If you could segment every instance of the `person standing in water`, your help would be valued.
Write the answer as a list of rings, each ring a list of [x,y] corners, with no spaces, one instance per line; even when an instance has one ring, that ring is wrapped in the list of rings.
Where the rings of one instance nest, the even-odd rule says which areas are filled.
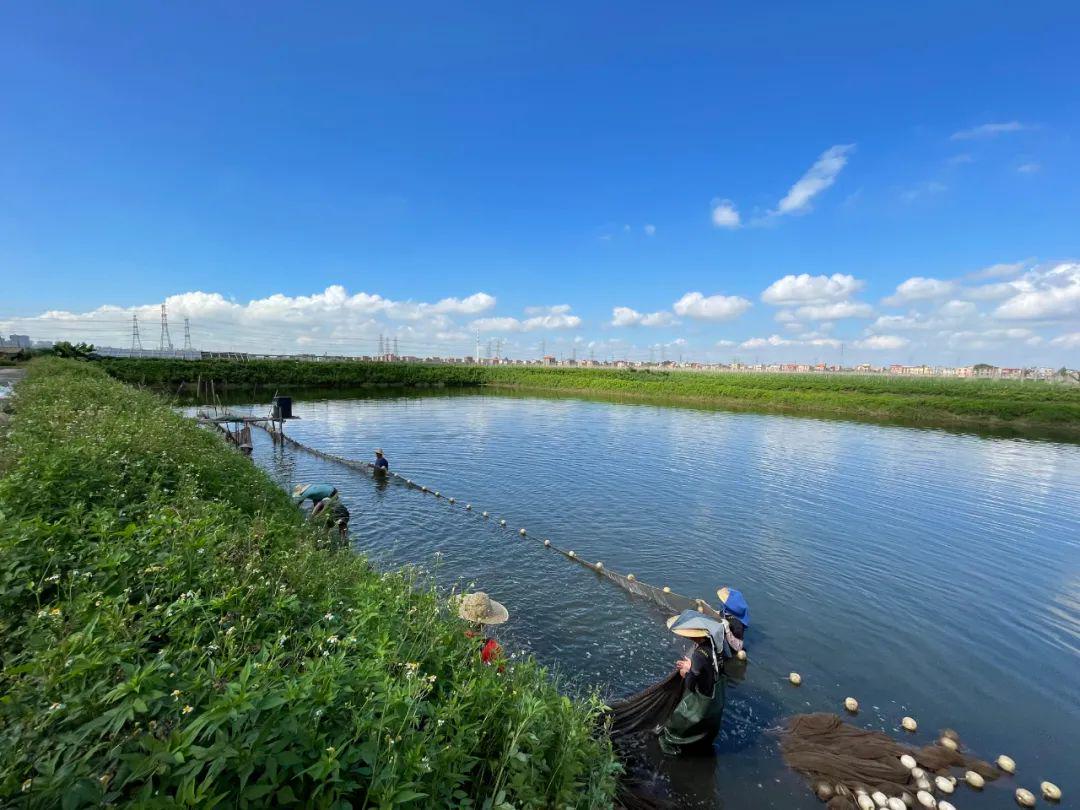
[[[377,448],[374,450],[376,459],[374,463],[374,470],[379,473],[384,473],[388,472],[388,462],[384,455],[382,448]]]
[[[500,603],[491,599],[485,592],[476,592],[462,595],[458,602],[458,616],[473,625],[473,629],[467,630],[465,634],[470,639],[481,638],[480,653],[481,661],[485,664],[498,664],[501,670],[502,664],[498,663],[502,656],[501,648],[494,638],[486,635],[488,627],[503,624],[509,619],[508,610]]]
[[[721,612],[725,629],[725,640],[732,653],[736,654],[744,648],[744,640],[745,632],[749,627],[750,620],[748,603],[740,591],[725,586],[716,591],[721,605]]]
[[[691,745],[710,745],[719,733],[725,704],[725,685],[722,660],[726,629],[722,623],[696,611],[688,610],[677,616],[672,616],[666,624],[675,635],[692,640],[695,644],[691,654],[676,663],[677,670],[683,679],[683,696],[659,731],[659,746],[665,754],[675,756]]]

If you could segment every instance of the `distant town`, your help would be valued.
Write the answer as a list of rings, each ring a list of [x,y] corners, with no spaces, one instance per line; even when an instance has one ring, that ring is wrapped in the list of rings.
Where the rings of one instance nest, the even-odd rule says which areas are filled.
[[[1075,370],[1040,367],[1003,367],[987,364],[966,366],[912,365],[895,364],[881,365],[868,364],[846,365],[823,363],[746,363],[735,361],[728,363],[708,363],[672,360],[653,362],[624,359],[562,358],[550,354],[534,359],[514,359],[506,357],[444,356],[416,356],[387,352],[369,355],[287,354],[198,350],[190,348],[167,348],[150,349],[95,346],[94,353],[103,357],[121,357],[193,360],[206,359],[258,360],[273,359],[312,362],[394,362],[440,364],[558,367],[753,373],[804,374],[824,373],[833,374],[878,375],[931,378],[972,378],[1080,383]],[[0,356],[18,354],[27,350],[50,350],[54,341],[32,340],[29,335],[11,334],[6,339],[0,336]]]

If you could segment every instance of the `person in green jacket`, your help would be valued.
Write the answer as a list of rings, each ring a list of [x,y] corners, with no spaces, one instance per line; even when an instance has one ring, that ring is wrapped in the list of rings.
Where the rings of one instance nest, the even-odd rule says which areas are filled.
[[[688,746],[711,744],[720,731],[725,701],[725,677],[723,669],[724,624],[694,610],[688,610],[668,620],[668,628],[675,634],[693,641],[695,646],[690,655],[677,662],[676,667],[683,679],[683,696],[662,727],[659,738],[659,746],[666,755],[677,755]]]

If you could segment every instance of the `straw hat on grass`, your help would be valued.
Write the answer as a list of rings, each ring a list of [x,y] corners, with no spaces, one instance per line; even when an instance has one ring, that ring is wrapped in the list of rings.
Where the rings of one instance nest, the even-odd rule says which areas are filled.
[[[485,592],[476,592],[462,595],[458,598],[458,616],[467,621],[479,624],[492,625],[502,624],[508,620],[509,616],[508,610],[500,603],[491,599]]]

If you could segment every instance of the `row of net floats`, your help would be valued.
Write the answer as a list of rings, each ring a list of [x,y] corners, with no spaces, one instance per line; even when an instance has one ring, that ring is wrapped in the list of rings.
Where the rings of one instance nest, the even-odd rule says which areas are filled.
[[[681,602],[691,608],[719,617],[719,613],[703,599],[692,599],[675,593],[667,586],[660,588],[639,582],[633,573],[624,575],[608,570],[601,561],[590,562],[578,556],[574,550],[564,550],[552,544],[549,539],[542,539],[543,545],[596,573],[615,580],[623,579],[632,586],[628,589],[643,596],[633,585],[659,592],[664,596],[656,601],[678,610]],[[953,794],[958,779],[939,775],[933,778],[918,766],[913,757],[905,754],[900,760],[910,771],[918,790],[913,799],[921,806],[941,810],[956,810],[948,800],[935,798],[933,794],[935,790],[945,795]],[[870,810],[877,807],[899,810],[909,806],[897,797],[887,797],[879,792],[858,794],[855,799],[861,810]],[[455,505],[456,499],[418,483],[396,472],[387,473],[408,487]],[[1053,783],[1044,780],[1039,787],[1043,797],[1050,802],[1059,802],[1063,792]],[[1022,787],[1015,790],[1015,799],[1020,806],[1030,807],[1036,805],[1036,796],[1030,791]],[[997,768],[1010,775],[1015,774],[1016,764],[1012,757],[1002,754],[996,760]],[[984,778],[974,771],[967,771],[963,779],[972,789],[981,790],[985,783]],[[940,737],[937,743],[955,751],[959,744],[955,736],[947,733]],[[844,698],[843,705],[847,713],[853,715],[859,713],[859,702],[851,696]],[[913,734],[919,726],[912,716],[904,716],[900,727]],[[802,685],[802,676],[796,672],[790,672],[788,682],[795,687]],[[531,537],[523,526],[516,533],[523,538]],[[499,528],[509,528],[506,520],[498,518]],[[739,650],[738,658],[745,661],[747,657],[745,650]],[[470,502],[463,505],[466,511],[474,511]],[[480,516],[486,519],[490,518],[488,511],[481,511]],[[374,473],[374,465],[368,464],[369,469]]]
[[[703,599],[694,599],[675,593],[667,585],[660,588],[639,581],[633,573],[623,575],[607,569],[601,561],[590,562],[578,556],[574,550],[564,550],[551,543],[550,539],[542,539],[544,546],[623,587],[632,593],[648,598],[672,610],[695,609],[718,618],[722,615]],[[945,795],[952,794],[958,781],[953,777],[938,775],[933,778],[919,767],[910,755],[904,755],[900,760],[909,770],[918,790],[914,797],[906,797],[924,807],[942,810],[956,810],[947,799],[937,799],[933,794],[935,790]],[[870,810],[877,807],[894,810],[906,809],[910,806],[898,797],[888,797],[877,791],[873,793],[860,793],[854,797],[861,810]],[[290,437],[281,436],[286,443],[325,459],[375,475],[377,471],[373,463],[347,459],[312,448]],[[454,505],[458,503],[456,499],[393,471],[387,471],[386,475],[406,486]],[[1048,781],[1039,784],[1043,798],[1052,803],[1060,801],[1062,793],[1058,786]],[[1022,787],[1016,789],[1014,796],[1019,806],[1032,807],[1037,803],[1034,793]],[[1002,753],[995,762],[1002,772],[1014,776],[1016,769],[1015,760]],[[968,771],[963,778],[972,789],[981,790],[984,785],[984,778],[974,771]],[[859,713],[859,702],[850,696],[843,700],[844,711],[852,715]],[[945,732],[937,743],[954,750],[959,744],[955,736]],[[900,727],[913,734],[919,726],[913,717],[904,716]],[[790,672],[788,682],[795,687],[802,685],[802,676],[796,672]],[[512,531],[505,519],[497,518],[497,526]],[[533,538],[522,526],[516,534],[523,538]],[[740,650],[736,656],[744,662],[747,657],[745,650]],[[471,503],[464,503],[464,510],[475,513]],[[481,518],[490,519],[488,511],[480,511]]]

